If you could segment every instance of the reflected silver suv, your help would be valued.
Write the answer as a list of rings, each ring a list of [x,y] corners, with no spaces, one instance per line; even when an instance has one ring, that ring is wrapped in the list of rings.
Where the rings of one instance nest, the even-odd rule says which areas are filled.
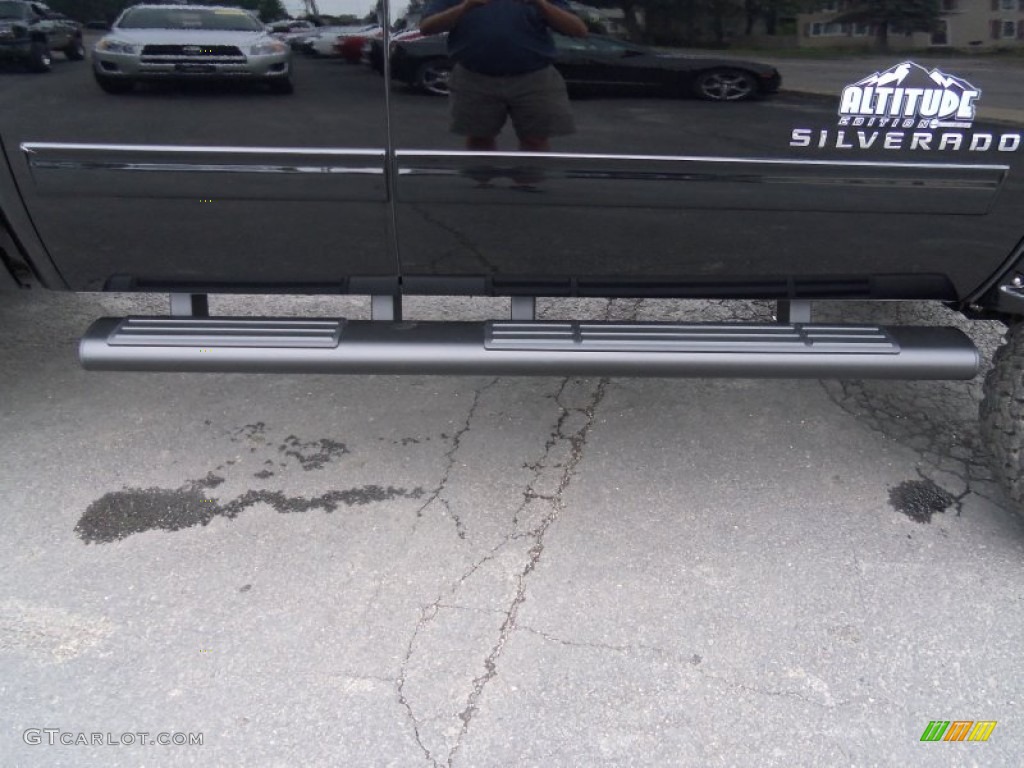
[[[97,83],[108,93],[123,93],[131,90],[136,82],[146,80],[192,80],[229,79],[263,81],[277,93],[291,93],[293,89],[291,77],[291,52],[287,45],[272,36],[267,28],[250,12],[240,8],[184,5],[138,5],[125,10],[114,24],[110,32],[98,41],[93,51],[93,68]]]

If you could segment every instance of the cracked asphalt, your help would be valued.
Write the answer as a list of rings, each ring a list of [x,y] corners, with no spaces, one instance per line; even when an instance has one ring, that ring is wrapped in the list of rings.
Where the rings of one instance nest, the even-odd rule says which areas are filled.
[[[20,294],[3,296],[0,383],[0,760],[4,766],[1019,766],[1024,749],[1024,526],[988,473],[976,423],[980,381],[910,382],[296,376],[86,373],[76,365],[76,341],[90,320],[100,315],[165,313],[161,296]],[[773,309],[764,302],[542,301],[544,318],[765,320]],[[989,357],[1002,333],[997,323],[965,323],[937,305],[817,305],[815,318],[962,324]],[[212,298],[214,313],[367,316],[366,302],[356,298]],[[508,303],[473,298],[408,300],[410,318],[497,318]],[[924,728],[933,720],[997,720],[986,743],[921,743]],[[60,744],[99,732],[106,741],[138,733],[202,733],[203,745]],[[26,744],[26,729],[58,729],[57,743]]]

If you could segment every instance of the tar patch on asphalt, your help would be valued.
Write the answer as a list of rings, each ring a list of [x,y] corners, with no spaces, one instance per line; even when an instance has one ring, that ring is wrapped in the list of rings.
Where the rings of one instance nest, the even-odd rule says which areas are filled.
[[[902,483],[890,489],[889,494],[890,504],[897,510],[912,520],[919,523],[930,523],[933,515],[937,513],[941,513],[957,503],[956,498],[950,493],[929,480],[911,480]]]
[[[278,450],[286,456],[294,458],[298,461],[303,470],[309,471],[322,468],[329,462],[339,456],[349,453],[349,450],[345,444],[325,438],[310,442],[303,442],[293,435],[289,435]]]
[[[225,482],[225,478],[214,474],[213,472],[209,472],[205,477],[192,484],[197,488],[205,488],[210,489],[215,488]]]
[[[407,489],[391,486],[365,485],[342,490],[332,490],[315,497],[289,496],[282,492],[268,489],[250,490],[226,502],[213,492],[227,481],[217,470],[227,474],[250,463],[238,457],[227,460],[213,471],[176,489],[158,488],[128,488],[108,493],[90,504],[75,526],[75,532],[85,543],[109,543],[137,533],[154,530],[176,531],[197,526],[206,526],[217,516],[232,520],[247,509],[258,504],[266,504],[282,515],[319,510],[329,514],[342,506],[360,506],[397,498],[419,498],[425,493],[422,488]],[[260,450],[271,454],[252,458],[262,460],[262,468],[252,474],[255,478],[266,481],[275,475],[274,466],[285,468],[295,463],[305,471],[322,470],[351,451],[344,443],[327,438],[305,441],[293,434],[284,438],[276,447],[268,435],[267,425],[261,421],[229,431],[226,436],[233,443],[246,445],[253,452]]]
[[[200,525],[205,526],[216,517],[232,519],[256,504],[265,503],[281,514],[299,513],[317,510],[332,513],[340,506],[360,506],[397,498],[420,498],[425,491],[421,488],[409,489],[368,485],[342,490],[334,490],[315,497],[288,496],[279,491],[251,490],[224,504],[211,497],[201,480],[176,490],[159,488],[127,489],[109,493],[90,504],[75,527],[76,534],[86,543],[108,543],[123,539],[133,534],[153,530],[175,531]]]

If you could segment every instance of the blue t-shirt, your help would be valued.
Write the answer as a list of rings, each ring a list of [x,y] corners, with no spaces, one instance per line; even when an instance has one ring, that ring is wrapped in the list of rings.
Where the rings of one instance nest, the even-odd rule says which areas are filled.
[[[472,8],[462,16],[449,34],[447,43],[449,56],[469,70],[485,75],[500,76],[523,74],[543,68],[555,60],[555,45],[547,22],[536,6],[523,0],[489,0],[485,4]],[[424,14],[425,18],[460,4],[461,0],[432,0]],[[564,10],[569,10],[565,0],[548,0]]]

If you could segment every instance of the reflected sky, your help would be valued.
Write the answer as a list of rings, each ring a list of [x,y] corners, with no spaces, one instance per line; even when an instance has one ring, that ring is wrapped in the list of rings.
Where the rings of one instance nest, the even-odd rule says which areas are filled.
[[[366,3],[362,0],[317,0],[317,6],[322,14],[333,15],[340,15],[349,14],[362,17],[368,13],[365,9]],[[293,16],[298,16],[305,13],[305,4],[299,0],[284,0],[283,4],[288,12]]]

